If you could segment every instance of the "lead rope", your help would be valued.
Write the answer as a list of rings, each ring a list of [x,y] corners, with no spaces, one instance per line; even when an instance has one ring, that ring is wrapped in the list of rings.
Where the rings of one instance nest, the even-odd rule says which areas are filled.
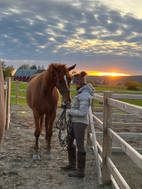
[[[64,151],[71,138],[72,123],[71,116],[67,116],[66,113],[66,106],[62,106],[63,110],[57,122],[56,123],[56,128],[59,130],[58,135],[59,142],[60,144],[63,148]]]

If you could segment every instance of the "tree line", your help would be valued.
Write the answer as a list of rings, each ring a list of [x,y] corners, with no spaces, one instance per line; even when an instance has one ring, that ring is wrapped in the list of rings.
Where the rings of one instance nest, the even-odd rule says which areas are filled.
[[[44,66],[36,66],[35,64],[31,66],[28,64],[24,64],[22,65],[17,69],[30,69],[41,70],[45,70]]]
[[[12,74],[15,69],[13,65],[7,66],[5,62],[0,60],[0,62],[2,65],[3,72],[4,78],[8,77],[12,77]],[[44,66],[36,66],[34,63],[31,67],[29,64],[22,64],[22,65],[17,68],[20,69],[30,69],[41,70],[45,70]]]
[[[1,61],[0,59],[0,63],[2,64],[4,79],[6,77],[12,77],[12,73],[15,69],[13,65],[7,66],[4,61]],[[124,87],[125,87],[129,90],[142,90],[142,84],[139,83],[134,81],[128,81],[124,83]],[[31,67],[29,64],[23,64],[17,69],[30,69],[41,70],[45,70],[44,66],[36,66],[34,63]],[[93,80],[88,80],[87,82],[91,83],[94,87],[97,86],[97,82],[96,84]],[[109,84],[104,84],[107,85]]]

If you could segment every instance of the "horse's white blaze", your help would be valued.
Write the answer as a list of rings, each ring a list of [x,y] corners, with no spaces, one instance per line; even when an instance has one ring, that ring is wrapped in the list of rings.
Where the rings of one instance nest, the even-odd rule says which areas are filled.
[[[66,87],[69,88],[66,75],[64,75],[64,79],[66,84]]]

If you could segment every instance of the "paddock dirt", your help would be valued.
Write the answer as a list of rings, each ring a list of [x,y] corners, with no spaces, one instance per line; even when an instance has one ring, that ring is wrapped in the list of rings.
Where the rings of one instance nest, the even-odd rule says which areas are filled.
[[[67,164],[67,152],[62,150],[58,140],[58,131],[55,127],[55,123],[54,125],[52,141],[52,154],[54,158],[51,160],[46,160],[46,144],[44,130],[42,134],[41,139],[40,155],[41,159],[37,161],[33,161],[32,158],[34,147],[34,124],[32,112],[28,107],[22,106],[11,105],[11,116],[10,129],[5,131],[5,135],[3,139],[2,146],[2,150],[0,153],[0,188],[5,189],[45,189],[50,188],[67,189],[95,189],[100,188],[98,185],[97,175],[94,155],[91,149],[87,147],[87,156],[86,175],[85,179],[80,179],[72,178],[68,177],[68,173],[60,169],[60,166]],[[142,171],[128,158],[123,154],[113,154],[112,158],[117,167],[125,178],[128,183],[132,189],[142,189]],[[137,145],[136,147],[142,147],[142,140],[140,139],[131,139],[129,142],[132,144]],[[58,109],[57,115],[57,119],[61,112],[61,109]],[[135,132],[132,127],[131,129],[127,129],[131,132]],[[136,132],[142,132],[142,127],[141,129]],[[123,128],[121,128],[122,133]]]
[[[33,152],[34,146],[34,124],[32,112],[28,107],[21,106],[11,105],[11,118],[10,129],[5,131],[5,135],[3,139],[2,146],[2,151],[0,154],[0,188],[5,189],[45,189],[49,188],[66,189],[83,189],[87,188],[92,189],[97,188],[97,176],[94,157],[93,153],[91,149],[87,149],[87,158],[86,179],[81,179],[69,178],[67,172],[61,170],[60,167],[67,164],[67,152],[62,150],[58,140],[58,131],[54,126],[52,141],[52,154],[54,158],[51,160],[46,160],[46,143],[44,133],[44,131],[41,137],[40,160],[34,161],[32,159]],[[61,111],[62,110],[58,110],[57,118]]]

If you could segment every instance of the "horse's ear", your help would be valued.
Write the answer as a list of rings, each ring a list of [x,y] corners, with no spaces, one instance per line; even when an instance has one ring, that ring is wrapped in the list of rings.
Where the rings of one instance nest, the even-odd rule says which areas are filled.
[[[68,68],[68,71],[70,71],[76,67],[76,64]]]
[[[58,73],[60,71],[57,66],[51,63],[52,69],[56,72]]]

